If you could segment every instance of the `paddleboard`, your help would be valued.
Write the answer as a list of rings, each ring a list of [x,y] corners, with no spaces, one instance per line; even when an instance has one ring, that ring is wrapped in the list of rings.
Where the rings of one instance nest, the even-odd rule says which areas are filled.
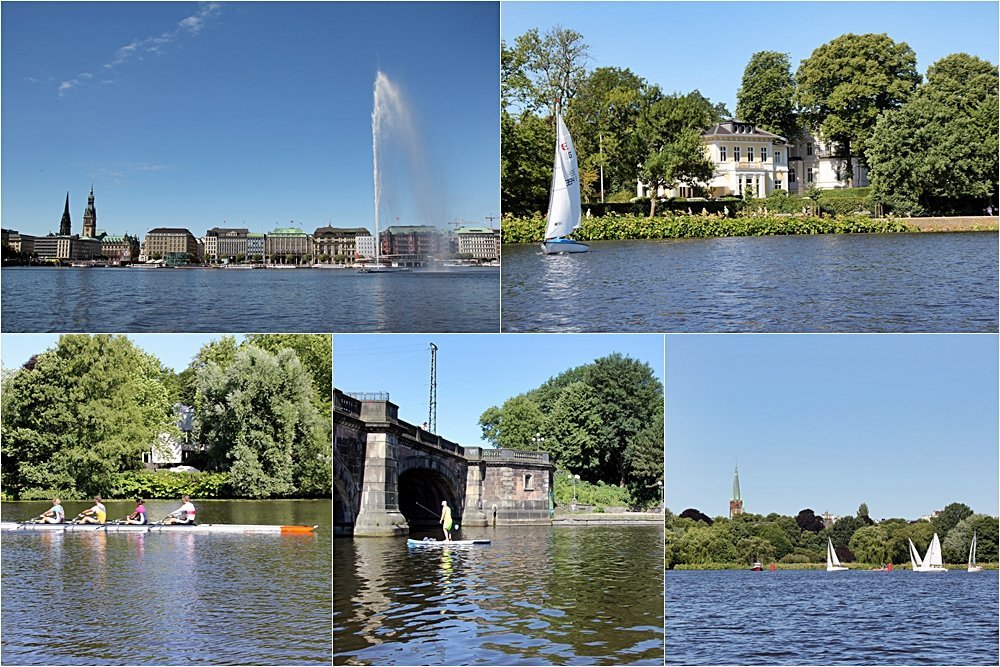
[[[431,546],[435,547],[446,546],[460,546],[483,545],[491,544],[491,540],[453,540],[449,541],[439,540],[423,540],[407,539],[408,546]]]

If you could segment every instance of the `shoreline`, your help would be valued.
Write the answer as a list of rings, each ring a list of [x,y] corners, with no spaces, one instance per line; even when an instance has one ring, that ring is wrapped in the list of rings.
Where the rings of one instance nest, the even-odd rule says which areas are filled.
[[[619,513],[589,513],[557,514],[552,520],[551,525],[572,526],[626,525],[633,526],[648,526],[655,525],[663,527],[664,523],[664,515],[659,513],[627,512]]]
[[[707,563],[709,564],[689,565],[680,564],[672,568],[665,567],[665,571],[752,571],[749,566],[740,565]],[[826,563],[813,563],[791,564],[774,563],[775,571],[826,571]],[[849,571],[864,572],[879,572],[877,564],[854,563],[845,565]],[[960,572],[966,572],[966,563],[956,564],[944,563],[949,571]],[[1000,569],[1000,563],[978,563],[987,571],[995,571]],[[893,565],[893,571],[911,571],[911,564]],[[764,565],[763,572],[770,572],[770,563]]]

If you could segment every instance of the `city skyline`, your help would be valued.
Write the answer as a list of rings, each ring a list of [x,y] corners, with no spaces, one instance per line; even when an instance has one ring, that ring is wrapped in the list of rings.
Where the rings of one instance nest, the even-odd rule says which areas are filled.
[[[386,7],[360,3],[312,3],[283,5],[267,3],[44,3],[3,6],[3,227],[38,236],[57,232],[67,190],[74,233],[79,233],[87,195],[93,182],[98,212],[98,229],[141,237],[154,227],[183,227],[199,234],[214,227],[245,227],[256,233],[294,225],[309,233],[321,226],[374,228],[371,121],[375,75],[381,68],[401,91],[424,150],[422,166],[433,206],[420,201],[413,184],[395,181],[380,226],[433,224],[443,229],[457,219],[481,226],[486,216],[499,214],[499,125],[494,102],[499,85],[498,5],[487,3],[432,3]],[[82,55],[76,39],[51,40],[51,34],[77,35],[88,44]]]
[[[928,66],[950,53],[965,52],[996,64],[1000,40],[996,28],[1000,15],[996,3],[968,2],[517,2],[502,3],[501,37],[512,48],[515,38],[536,27],[541,35],[557,26],[578,32],[590,49],[589,71],[601,67],[627,68],[650,83],[659,85],[666,93],[699,91],[714,103],[723,102],[731,114],[736,114],[736,96],[745,68],[752,54],[761,51],[788,52],[793,76],[800,63],[817,48],[843,34],[887,33],[895,42],[907,42],[917,55],[917,72],[925,74]]]
[[[841,516],[855,514],[861,503],[867,503],[872,519],[898,517],[914,520],[954,502],[963,502],[979,513],[998,515],[997,446],[998,358],[995,335],[671,335],[667,335],[666,435],[667,507],[676,514],[693,507],[711,516],[727,516],[734,469],[738,465],[745,513],[794,515],[806,508]]]

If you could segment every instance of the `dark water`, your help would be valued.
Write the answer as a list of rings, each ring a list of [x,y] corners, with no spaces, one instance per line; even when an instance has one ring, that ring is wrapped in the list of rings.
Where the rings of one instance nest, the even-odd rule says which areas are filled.
[[[499,328],[499,268],[464,269],[435,273],[415,271],[383,274],[361,274],[353,270],[247,270],[13,267],[2,270],[2,331],[7,332],[261,332],[497,332]]]
[[[663,664],[662,527],[602,527],[507,527],[462,530],[463,539],[493,539],[491,546],[455,548],[408,548],[403,539],[366,538],[334,540],[334,664],[415,665]]]
[[[969,574],[963,569],[943,573],[914,573],[904,569],[887,572],[763,571],[667,571],[666,576],[666,662],[671,665],[998,665],[998,571]]]
[[[205,523],[320,524],[316,535],[137,533],[81,533],[3,532],[0,571],[2,578],[1,640],[3,665],[185,665],[230,664],[277,665],[329,664],[331,653],[331,503],[324,501],[198,502],[198,519]],[[3,520],[21,520],[41,513],[50,503],[4,503],[1,508]],[[178,502],[148,502],[149,517],[159,519],[178,506]],[[133,503],[107,503],[109,520],[120,518],[132,510]],[[90,504],[66,503],[67,516],[73,516]]]
[[[590,253],[544,257],[536,244],[503,247],[503,331],[748,332],[996,332],[998,327],[998,235],[985,233],[786,236],[593,243]]]

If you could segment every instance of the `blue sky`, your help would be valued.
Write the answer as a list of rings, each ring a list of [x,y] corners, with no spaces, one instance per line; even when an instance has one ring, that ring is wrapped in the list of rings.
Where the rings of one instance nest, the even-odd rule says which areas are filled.
[[[998,515],[998,338],[993,335],[906,335],[671,335],[667,337],[666,504],[676,514],[692,506],[712,516],[727,515],[734,468],[738,461],[745,510],[757,513],[796,514],[804,508],[841,515],[854,514],[865,501],[873,518],[901,517],[915,519],[952,502],[964,502],[977,512]]]
[[[222,337],[217,334],[128,334],[127,336],[145,351],[156,356],[162,364],[179,373],[185,369],[198,351],[206,344]],[[60,334],[3,334],[0,338],[0,357],[4,368],[18,368],[34,355],[55,347]],[[244,334],[235,334],[238,343],[244,339]]]
[[[617,352],[648,363],[658,378],[663,381],[663,335],[510,334],[448,335],[347,334],[334,336],[334,387],[347,392],[389,392],[391,400],[399,406],[401,419],[420,425],[427,420],[430,378],[430,342],[438,346],[437,433],[465,446],[483,445],[478,419],[484,410],[511,397],[534,388],[562,372]]]
[[[199,236],[213,226],[244,226],[261,233],[293,222],[310,233],[320,225],[373,227],[372,129],[373,85],[379,66],[401,90],[423,146],[424,162],[411,182],[393,181],[393,205],[382,217],[405,224],[439,224],[461,219],[482,223],[485,216],[499,214],[498,7],[496,3],[341,3],[32,2],[2,4],[2,226],[35,235],[57,230],[68,190],[74,232],[79,234],[90,185],[94,183],[99,229],[143,235],[154,226],[185,226]],[[414,192],[414,183],[423,183],[430,192]],[[434,202],[430,210],[417,204],[420,198]]]
[[[557,25],[578,31],[591,48],[588,69],[604,66],[626,67],[668,92],[686,93],[697,89],[714,102],[725,102],[731,113],[735,113],[736,97],[744,69],[753,53],[766,50],[789,53],[793,70],[818,47],[842,34],[886,33],[897,42],[906,41],[917,55],[917,69],[922,75],[928,66],[949,53],[964,52],[998,63],[998,3],[992,2],[632,2],[503,2],[501,12],[501,35],[508,45],[532,27],[543,33]]]

